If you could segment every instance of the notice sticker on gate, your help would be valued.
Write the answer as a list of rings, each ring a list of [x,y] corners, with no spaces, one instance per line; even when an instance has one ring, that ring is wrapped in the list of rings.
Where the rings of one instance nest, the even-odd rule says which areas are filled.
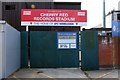
[[[65,49],[66,48],[70,48],[69,44],[58,44],[58,48]]]
[[[76,44],[70,44],[71,49],[72,48],[76,48]]]
[[[77,43],[76,39],[77,41],[77,33],[75,32],[58,32],[57,35],[58,49],[76,49],[77,47],[76,43]]]

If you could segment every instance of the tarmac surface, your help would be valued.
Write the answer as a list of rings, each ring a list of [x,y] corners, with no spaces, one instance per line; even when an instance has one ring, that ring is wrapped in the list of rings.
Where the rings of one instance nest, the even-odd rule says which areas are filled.
[[[118,77],[120,77],[119,72],[120,70],[114,69],[115,70],[110,69],[112,70],[103,70],[87,71],[82,71],[81,69],[77,68],[57,68],[53,69],[21,69],[17,71],[8,77],[10,79],[11,77],[11,79],[13,78],[17,80],[17,79],[20,80],[23,78],[26,79],[24,78],[28,78],[28,80],[30,79],[34,79],[37,78],[38,80],[46,78],[46,79],[50,79],[51,80],[51,79],[58,80],[56,79],[66,80],[64,79],[68,80],[69,77],[69,79],[78,80],[105,80],[103,79],[108,80],[119,80]]]

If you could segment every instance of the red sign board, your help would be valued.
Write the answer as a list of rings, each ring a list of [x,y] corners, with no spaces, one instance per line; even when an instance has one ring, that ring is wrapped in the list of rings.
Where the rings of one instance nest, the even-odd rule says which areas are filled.
[[[46,9],[22,9],[21,12],[21,25],[24,26],[85,26],[87,21],[87,11],[85,10],[62,10]]]

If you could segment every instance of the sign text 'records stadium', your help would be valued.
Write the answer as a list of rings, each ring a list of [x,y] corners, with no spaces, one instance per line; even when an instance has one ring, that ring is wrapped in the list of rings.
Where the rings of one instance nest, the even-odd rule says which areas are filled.
[[[40,13],[40,16],[38,17],[34,17],[34,20],[38,21],[41,20],[54,21],[75,21],[75,18],[71,17],[70,18],[68,13]]]

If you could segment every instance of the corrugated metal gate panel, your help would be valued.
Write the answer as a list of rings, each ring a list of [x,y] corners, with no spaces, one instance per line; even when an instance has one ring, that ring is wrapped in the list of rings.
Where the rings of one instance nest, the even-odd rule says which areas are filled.
[[[113,60],[114,64],[112,65],[116,65],[116,68],[119,64],[120,66],[120,44],[119,40],[120,42],[120,37],[118,36],[114,36],[112,37],[113,43],[113,51],[112,49],[113,53]]]
[[[28,33],[23,31],[22,33],[21,31],[21,67],[23,68],[27,68],[28,66]]]
[[[99,69],[99,63],[98,48],[98,38],[97,33],[98,35],[97,31],[85,31],[81,32],[81,44],[82,58],[81,66],[82,70],[94,70]]]
[[[56,47],[57,49],[56,42],[57,44],[56,40],[56,36],[55,32],[30,32],[30,59],[31,67],[33,68],[42,67],[40,68],[50,67],[48,68],[53,67],[58,67],[58,59],[59,57],[57,53],[56,55]]]
[[[109,67],[113,65],[113,51],[112,53],[113,49],[112,36],[100,36],[98,37],[99,41],[99,63],[101,67]]]
[[[30,57],[31,67],[34,68],[52,68],[67,67],[79,67],[79,54],[78,56],[79,52],[78,49],[66,50],[61,50],[57,49],[57,32],[30,32]]]
[[[116,67],[120,68],[120,21],[118,20],[119,21],[113,20],[112,23],[112,32],[113,46],[113,56],[114,64],[112,65],[118,65]]]
[[[59,67],[62,68],[66,68],[75,67],[79,67],[79,55],[78,50],[60,50],[58,51],[59,59]]]

